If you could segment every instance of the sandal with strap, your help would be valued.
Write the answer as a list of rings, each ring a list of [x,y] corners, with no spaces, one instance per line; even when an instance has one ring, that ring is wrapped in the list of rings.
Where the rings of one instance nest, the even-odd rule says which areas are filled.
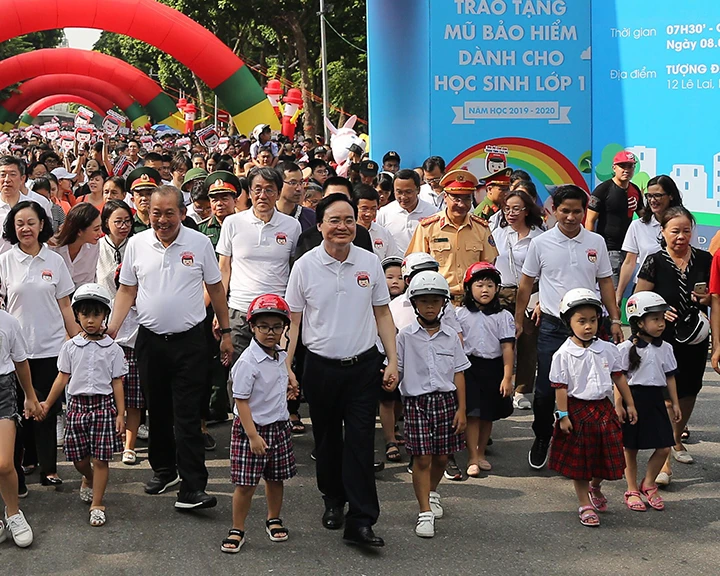
[[[592,505],[596,511],[601,512],[607,511],[608,507],[608,501],[606,497],[602,494],[600,485],[596,487],[589,483],[589,490],[588,494]]]
[[[658,494],[658,485],[649,488],[644,486],[644,478],[642,482],[641,482],[639,490],[646,498],[649,505],[656,510],[663,511],[665,506],[663,498]]]
[[[390,462],[397,462],[401,461],[402,457],[396,442],[390,442],[386,444],[386,450],[385,455],[386,459]]]
[[[294,434],[303,434],[306,432],[306,428],[304,424],[300,418],[299,414],[295,414],[292,416],[297,416],[297,419],[290,418],[291,428],[291,432]]]
[[[244,536],[245,532],[241,530],[233,528],[229,530],[228,534],[228,538],[223,539],[221,546],[221,551],[227,553],[238,553],[245,542]],[[241,539],[230,538],[230,536],[239,536]]]
[[[99,527],[103,526],[106,522],[106,518],[105,511],[101,509],[97,508],[92,508],[94,509],[90,509],[90,515],[89,522],[91,526],[95,527]]]
[[[580,522],[583,526],[594,527],[598,527],[600,524],[600,519],[592,505],[589,505],[580,507],[578,511],[579,515]]]
[[[122,454],[122,463],[128,465],[135,465],[137,462],[137,454],[135,450],[129,449],[125,449]]]
[[[642,501],[640,492],[634,491],[626,491],[624,494],[624,501],[627,508],[633,511],[646,511],[646,505]],[[640,498],[640,502],[630,502],[628,498],[635,497]]]
[[[274,542],[282,542],[288,540],[289,534],[288,529],[283,526],[282,519],[278,518],[273,518],[266,521],[266,532],[270,540]],[[270,527],[274,525],[280,526],[274,529]],[[278,534],[283,534],[283,536],[278,536]]]

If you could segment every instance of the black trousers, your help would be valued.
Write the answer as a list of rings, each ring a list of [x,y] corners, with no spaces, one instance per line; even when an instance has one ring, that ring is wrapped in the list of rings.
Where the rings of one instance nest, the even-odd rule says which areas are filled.
[[[207,420],[211,412],[217,415],[226,415],[230,410],[230,398],[228,394],[228,387],[229,369],[222,365],[220,350],[220,342],[215,339],[212,328],[214,313],[212,306],[208,306],[206,319],[203,324],[208,346],[208,365],[206,377],[207,385],[206,398],[203,402],[203,410],[202,417]]]
[[[342,506],[348,501],[349,508],[346,518],[346,524],[350,529],[375,525],[379,516],[379,506],[374,474],[374,445],[376,409],[381,387],[380,373],[381,365],[379,352],[351,366],[341,367],[307,350],[303,378],[305,397],[309,404],[315,443],[317,485],[324,498],[326,506]]]
[[[208,358],[207,343],[202,322],[184,333],[166,336],[156,334],[140,325],[135,349],[140,379],[152,420],[149,439],[149,461],[155,474],[163,478],[174,478],[178,472],[182,480],[181,492],[205,490],[208,474],[205,465],[204,443],[201,428],[201,417],[204,401],[207,397],[207,366]]]

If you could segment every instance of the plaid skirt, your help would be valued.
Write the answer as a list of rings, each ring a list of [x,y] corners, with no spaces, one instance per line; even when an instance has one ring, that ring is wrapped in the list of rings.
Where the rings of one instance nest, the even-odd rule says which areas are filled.
[[[595,401],[587,401],[568,397],[568,410],[573,429],[570,434],[565,434],[556,422],[550,451],[549,468],[573,480],[590,480],[594,478],[609,480],[617,480],[622,478],[625,466],[621,425],[611,401],[606,398]]]
[[[141,388],[136,356],[133,348],[122,346],[123,351],[128,365],[128,372],[123,378],[123,388],[126,408],[142,409],[146,406],[143,392]]]
[[[404,408],[404,432],[406,441],[405,448],[410,455],[449,455],[463,450],[465,446],[465,439],[464,434],[456,435],[453,428],[453,422],[458,406],[456,392],[435,392],[418,396],[403,396]]]
[[[121,450],[120,438],[116,431],[116,422],[117,412],[112,395],[78,395],[69,397],[69,401],[67,406],[64,450],[67,460],[74,462],[80,461],[89,456],[100,461],[108,462],[112,460],[114,453]]]
[[[291,435],[291,425],[289,421],[280,421],[264,426],[256,426],[258,434],[263,438],[268,447],[265,454],[261,456],[252,453],[249,440],[242,426],[240,419],[236,416],[233,421],[230,448],[230,462],[231,480],[233,484],[244,486],[257,486],[262,477],[266,480],[279,482],[287,480],[296,475],[297,471]]]

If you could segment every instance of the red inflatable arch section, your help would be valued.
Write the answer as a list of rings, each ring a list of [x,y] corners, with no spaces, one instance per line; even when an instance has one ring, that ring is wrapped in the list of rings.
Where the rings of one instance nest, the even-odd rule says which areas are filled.
[[[24,113],[21,118],[19,126],[21,127],[32,124],[39,115],[49,108],[58,104],[65,104],[72,103],[87,107],[92,110],[101,117],[105,116],[107,110],[113,107],[113,103],[109,100],[96,94],[89,92],[84,96],[80,95],[82,91],[78,90],[76,95],[68,94],[59,94],[43,98],[30,105]]]

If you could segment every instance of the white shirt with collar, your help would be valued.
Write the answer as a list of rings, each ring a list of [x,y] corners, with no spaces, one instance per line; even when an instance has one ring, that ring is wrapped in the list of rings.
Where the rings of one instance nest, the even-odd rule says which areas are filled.
[[[279,350],[277,359],[272,358],[253,338],[248,346],[235,363],[231,371],[232,388],[233,398],[248,400],[249,406],[253,421],[256,425],[263,426],[277,422],[290,420],[287,405],[288,372],[285,361],[288,353]],[[234,412],[237,416],[237,407],[234,405]]]
[[[372,222],[370,228],[368,229],[373,245],[373,250],[382,263],[382,260],[390,256],[396,256],[403,257],[403,253],[397,249],[397,245],[394,238],[389,231],[375,222]]]
[[[174,334],[184,332],[203,322],[206,316],[204,301],[204,283],[211,285],[221,281],[221,275],[216,256],[209,238],[203,234],[180,225],[178,236],[166,249],[158,239],[154,230],[149,229],[132,236],[128,241],[120,276],[121,284],[138,287],[136,303],[139,324],[156,334]]]
[[[294,254],[301,231],[301,226],[295,218],[274,210],[270,221],[265,223],[250,210],[228,216],[223,222],[216,250],[219,255],[231,258],[231,273],[229,285],[229,307],[245,314],[252,300],[261,294],[271,293],[284,296],[290,272],[290,261]]]
[[[44,245],[35,257],[25,253],[16,244],[10,251],[0,255],[0,283],[5,296],[6,310],[20,322],[27,346],[28,357],[32,359],[53,357],[57,356],[65,340],[65,327],[58,300],[72,294],[75,288],[69,272],[61,256],[54,252]]]
[[[67,392],[70,396],[89,395],[108,395],[113,393],[112,380],[124,376],[127,372],[127,365],[124,354],[119,345],[106,335],[100,340],[88,340],[80,333],[63,344],[58,359],[58,370],[63,373],[71,375],[67,388]]]
[[[419,198],[424,201],[435,206],[437,211],[442,211],[445,207],[445,199],[444,194],[437,194],[432,188],[429,184],[425,183],[421,185],[419,193]]]
[[[559,308],[562,297],[570,290],[576,288],[584,288],[596,291],[597,280],[612,276],[612,271],[605,242],[602,236],[581,227],[579,234],[572,239],[562,233],[560,227],[556,226],[550,230],[532,239],[523,267],[522,273],[533,278],[539,278],[539,299],[542,312],[559,318]]]
[[[415,319],[413,323],[399,331],[397,338],[398,369],[402,376],[399,386],[402,396],[418,396],[435,392],[451,392],[455,390],[454,375],[468,369],[471,365],[463,350],[458,334],[442,324],[437,332],[431,335]]]
[[[488,315],[480,311],[472,312],[463,306],[457,309],[457,317],[463,333],[463,345],[466,355],[487,359],[493,359],[502,357],[502,343],[515,343],[515,322],[512,314],[504,309],[494,314]]]
[[[18,202],[29,201],[34,201],[41,205],[52,223],[52,211],[50,201],[41,195],[33,191],[29,190],[27,195],[20,192]],[[12,207],[0,197],[0,230],[4,229],[4,223]],[[13,246],[0,235],[0,254],[9,250]]]
[[[432,204],[418,198],[418,203],[413,211],[409,212],[402,208],[398,202],[394,201],[381,208],[378,213],[376,220],[379,225],[385,227],[395,239],[398,250],[404,254],[409,245],[415,230],[422,219],[432,216],[437,213],[437,208]]]
[[[373,308],[386,305],[391,301],[380,259],[372,253],[351,244],[348,256],[342,263],[328,254],[324,242],[297,260],[291,272],[288,284],[286,299],[292,312],[303,312],[302,331],[303,343],[313,353],[330,359],[341,359],[356,356],[375,346],[378,335]]]
[[[498,256],[495,262],[495,266],[500,273],[502,281],[502,286],[508,287],[513,286],[515,287],[519,285],[519,281],[522,275],[522,268],[530,246],[532,239],[545,232],[541,229],[536,227],[531,228],[527,236],[520,240],[519,235],[509,224],[508,226],[496,228],[492,233],[498,253]]]
[[[99,257],[99,243],[92,244],[84,243],[73,261],[69,253],[69,246],[65,246],[53,247],[52,249],[62,257],[72,277],[76,289],[85,284],[95,282],[97,277],[97,265]]]
[[[667,386],[667,377],[675,373],[677,369],[677,362],[671,345],[667,342],[661,340],[658,347],[654,343],[646,344],[642,341],[635,347],[641,360],[639,367],[632,371],[629,370],[629,352],[633,345],[632,340],[626,340],[617,346],[620,354],[622,370],[627,373],[628,385],[633,386],[650,386],[663,387]]]
[[[8,375],[15,371],[15,362],[19,363],[25,361],[28,356],[25,341],[22,334],[22,330],[19,321],[6,311],[0,309],[0,375]]]
[[[586,348],[578,346],[569,337],[553,355],[549,376],[550,383],[566,385],[568,396],[578,399],[591,401],[606,398],[613,399],[613,385],[611,374],[622,371],[620,352],[615,345],[598,339]]]

